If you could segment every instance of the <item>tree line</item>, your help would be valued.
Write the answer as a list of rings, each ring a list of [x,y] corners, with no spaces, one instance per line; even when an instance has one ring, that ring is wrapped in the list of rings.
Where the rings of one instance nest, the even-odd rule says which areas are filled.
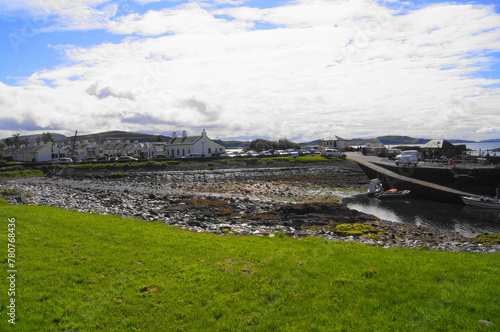
[[[277,141],[273,141],[264,139],[256,139],[251,141],[248,148],[250,150],[254,150],[258,152],[269,150],[278,150],[295,149],[299,149],[301,148],[299,144],[292,142],[287,139],[281,139]]]
[[[12,135],[12,136],[5,139],[4,144],[8,146],[15,146],[13,147],[18,148],[22,145],[27,145],[31,142],[30,141],[29,139],[21,139],[20,135],[21,134],[17,133]],[[48,132],[46,133],[44,132],[36,138],[36,143],[38,143],[44,142],[42,143],[54,142],[55,140],[52,134]]]

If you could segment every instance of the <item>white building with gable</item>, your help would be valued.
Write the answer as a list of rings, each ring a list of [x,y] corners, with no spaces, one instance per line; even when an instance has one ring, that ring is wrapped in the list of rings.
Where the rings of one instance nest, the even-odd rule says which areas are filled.
[[[325,138],[322,139],[322,147],[327,148],[339,149],[341,150],[345,149],[346,144],[346,140],[336,135],[332,135],[331,137]]]
[[[208,157],[220,155],[225,153],[225,147],[209,139],[204,129],[199,136],[188,136],[186,131],[183,131],[182,136],[179,137],[176,132],[173,133],[171,141],[165,144],[164,148],[164,152],[168,158],[180,158],[192,153],[199,153],[201,156]]]

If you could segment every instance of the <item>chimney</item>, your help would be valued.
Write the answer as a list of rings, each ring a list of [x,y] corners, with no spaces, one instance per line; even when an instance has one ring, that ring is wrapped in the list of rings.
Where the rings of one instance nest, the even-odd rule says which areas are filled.
[[[185,138],[187,137],[187,132],[184,130],[182,134],[182,137]]]
[[[202,137],[207,137],[205,129],[203,129],[202,134],[201,132]]]
[[[176,132],[173,132],[172,137],[172,139],[174,139],[178,137]]]

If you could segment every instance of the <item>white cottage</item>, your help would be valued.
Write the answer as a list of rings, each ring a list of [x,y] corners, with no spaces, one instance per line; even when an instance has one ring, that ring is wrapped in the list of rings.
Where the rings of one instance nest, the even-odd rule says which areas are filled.
[[[134,155],[134,145],[129,142],[128,140],[124,142],[121,140],[106,140],[101,146],[100,148],[103,154],[110,157],[117,157],[130,155]]]
[[[179,158],[192,153],[198,153],[205,157],[209,157],[225,153],[225,148],[221,145],[208,138],[205,130],[203,130],[200,136],[188,136],[184,130],[181,137],[177,136],[176,132],[173,133],[171,142],[165,143],[164,152],[168,158]]]
[[[88,157],[91,158],[98,158],[100,155],[100,149],[99,145],[95,142],[90,142],[87,140],[82,141],[84,142],[77,141],[74,148],[74,157],[79,160],[83,160]],[[69,147],[68,145],[68,149],[72,149]]]
[[[133,144],[133,155],[137,155],[138,156],[142,159],[149,159],[155,155],[156,153],[156,149],[152,142],[141,142],[135,141]]]
[[[331,148],[338,149],[342,150],[345,149],[346,144],[346,140],[338,136],[334,135],[327,138],[323,138],[322,141],[322,146],[325,148]]]
[[[42,143],[36,144],[29,146],[22,146],[14,150],[12,154],[13,161],[26,162],[42,162],[51,161],[54,159],[54,155],[59,152],[59,147],[54,145],[50,142],[46,144]]]

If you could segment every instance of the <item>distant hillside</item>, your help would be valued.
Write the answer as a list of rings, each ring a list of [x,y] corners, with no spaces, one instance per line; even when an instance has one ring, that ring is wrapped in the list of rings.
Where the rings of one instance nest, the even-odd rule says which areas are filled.
[[[231,140],[233,141],[216,140],[212,140],[215,142],[223,146],[228,149],[242,149],[248,147],[250,142],[248,141],[239,141]]]
[[[395,145],[402,144],[406,145],[419,144],[423,144],[427,143],[430,139],[416,138],[405,136],[389,135],[387,136],[380,136],[380,137],[364,139],[358,138],[347,140],[347,144],[353,146],[360,145],[364,145],[368,143],[381,143],[385,145]]]
[[[407,136],[389,135],[372,138],[355,138],[346,140],[347,145],[354,146],[365,145],[369,143],[373,144],[376,143],[380,143],[386,145],[417,145],[424,144],[431,140],[427,138],[415,138]],[[475,141],[464,140],[456,139],[450,139],[449,142],[455,144],[475,143]],[[303,146],[310,145],[321,145],[322,141],[320,140],[315,140],[315,141],[299,143]]]
[[[96,141],[101,142],[108,139],[115,140],[130,140],[130,142],[136,142],[134,141],[143,142],[166,141],[170,141],[171,137],[166,136],[162,135],[155,135],[122,131],[109,131],[107,132],[97,133],[95,134],[77,135],[77,140],[81,141],[83,140]],[[71,142],[74,137],[67,137],[63,140],[67,143]]]
[[[42,134],[35,134],[31,135],[22,135],[18,137],[22,140],[28,139],[30,143],[31,144],[36,142],[37,138],[42,136]],[[57,142],[57,140],[60,140],[66,138],[66,136],[61,134],[57,134],[51,133],[51,134]],[[0,139],[0,142],[4,142],[7,138],[2,138],[4,139]]]
[[[308,142],[302,142],[298,144],[303,147],[310,146],[320,146],[322,144],[322,140],[321,139],[317,139],[319,140],[316,140]]]
[[[453,144],[459,144],[474,143],[478,143],[475,141],[470,140],[454,139],[448,139],[445,141],[447,141]]]
[[[93,134],[77,135],[77,140],[81,141],[85,140],[102,142],[107,139],[117,140],[117,139],[142,142],[149,142],[162,141],[167,142],[171,140],[171,137],[162,135],[155,135],[140,133],[121,131],[109,131],[107,132],[97,133]],[[407,136],[389,135],[372,138],[355,138],[346,140],[347,145],[354,146],[365,145],[369,143],[381,143],[385,145],[417,145],[427,143],[431,139],[421,138],[415,138]],[[249,147],[250,141],[242,141],[232,140],[228,141],[220,140],[213,140],[217,143],[229,149],[241,149]],[[69,145],[72,141],[74,136],[67,136],[51,133],[56,141],[63,141]],[[312,141],[298,143],[302,146],[317,146],[322,144],[322,139]],[[446,139],[451,143],[455,144],[476,143],[476,141],[455,139]],[[20,136],[20,139],[28,139],[31,143],[36,142],[36,140],[41,134],[29,135]],[[493,143],[500,142],[500,138],[492,139],[480,141],[480,143]],[[6,141],[4,137],[0,142]]]

